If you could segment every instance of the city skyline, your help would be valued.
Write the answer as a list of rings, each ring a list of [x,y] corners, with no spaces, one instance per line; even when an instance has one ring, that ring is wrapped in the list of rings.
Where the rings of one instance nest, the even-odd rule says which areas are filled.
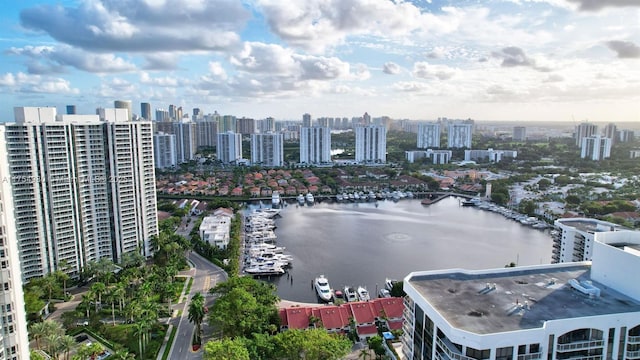
[[[318,0],[286,2],[259,0],[254,2],[175,0],[73,0],[57,1],[31,0],[5,3],[0,30],[1,65],[0,96],[5,107],[0,110],[0,121],[11,122],[14,106],[56,106],[61,114],[65,105],[76,105],[79,113],[90,113],[97,107],[111,107],[115,99],[132,100],[134,114],[140,114],[140,102],[149,102],[153,110],[175,104],[190,114],[195,107],[206,113],[232,114],[253,118],[300,119],[305,112],[315,117],[354,116],[368,112],[373,117],[387,116],[398,119],[432,120],[441,117],[495,121],[564,121],[627,122],[640,120],[640,46],[639,3],[631,0],[509,0],[485,2],[436,0],[396,2],[377,0],[322,1]]]

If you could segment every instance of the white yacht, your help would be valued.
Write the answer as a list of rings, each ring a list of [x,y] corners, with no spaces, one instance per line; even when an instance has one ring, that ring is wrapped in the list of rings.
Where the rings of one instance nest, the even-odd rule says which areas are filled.
[[[378,297],[381,298],[387,298],[391,297],[390,292],[390,291],[385,288],[381,288],[379,291]]]
[[[300,194],[297,196],[297,200],[299,204],[300,205],[304,205],[305,201],[305,199],[304,195]]]
[[[306,194],[306,202],[310,205],[314,204],[314,198],[313,194],[309,192],[309,193]]]
[[[360,285],[357,289],[357,294],[360,301],[368,301],[370,300],[370,296],[368,291],[365,287],[361,286]]]
[[[272,206],[273,208],[277,208],[280,206],[281,202],[280,195],[278,191],[273,191],[272,196]]]
[[[346,286],[345,285],[343,294],[345,301],[349,302],[353,302],[358,301],[358,299],[357,294],[354,288],[349,286]]]
[[[398,282],[397,280],[393,279],[386,278],[385,281],[385,288],[389,291],[391,291],[393,288],[394,284]]]
[[[332,296],[331,289],[329,283],[327,279],[324,275],[320,275],[319,277],[315,278],[314,282],[314,286],[319,298],[324,301],[328,302],[331,301]]]
[[[263,276],[278,275],[282,275],[286,272],[282,267],[275,265],[263,264],[265,265],[256,265],[248,267],[244,271],[248,274],[255,276]]]

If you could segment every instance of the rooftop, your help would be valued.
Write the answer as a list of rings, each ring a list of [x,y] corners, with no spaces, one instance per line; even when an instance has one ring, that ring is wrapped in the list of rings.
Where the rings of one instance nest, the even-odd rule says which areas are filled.
[[[413,274],[408,281],[451,325],[459,329],[479,334],[486,334],[537,328],[542,327],[546,321],[640,311],[640,302],[606,287],[594,281],[593,285],[602,290],[600,297],[591,298],[574,289],[567,283],[574,278],[579,281],[590,280],[590,265],[581,263],[577,265],[554,265],[507,269],[489,272],[456,270],[446,273]]]

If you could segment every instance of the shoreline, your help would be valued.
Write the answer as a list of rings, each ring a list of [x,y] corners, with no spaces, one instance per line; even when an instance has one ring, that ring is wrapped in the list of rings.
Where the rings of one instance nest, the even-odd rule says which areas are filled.
[[[293,301],[282,299],[281,298],[277,305],[279,309],[285,308],[296,307],[321,307],[326,305],[328,304],[317,303],[313,303],[301,302]]]

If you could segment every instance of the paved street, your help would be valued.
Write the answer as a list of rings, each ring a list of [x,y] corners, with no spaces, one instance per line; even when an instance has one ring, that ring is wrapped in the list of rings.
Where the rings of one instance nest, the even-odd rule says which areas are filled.
[[[189,275],[193,276],[194,280],[190,292],[182,303],[176,305],[174,308],[182,310],[181,316],[171,320],[172,324],[177,327],[177,332],[174,343],[170,353],[169,359],[173,360],[192,359],[202,359],[202,349],[194,353],[191,349],[191,340],[196,327],[188,321],[188,307],[189,301],[194,294],[198,292],[202,293],[205,297],[205,306],[211,308],[214,300],[212,296],[208,294],[208,290],[219,282],[225,281],[227,277],[226,273],[220,268],[210,262],[195,252],[190,252],[189,256],[189,260],[194,264],[194,268],[187,272]],[[203,324],[204,334],[208,334],[208,329],[206,325],[207,318]]]

